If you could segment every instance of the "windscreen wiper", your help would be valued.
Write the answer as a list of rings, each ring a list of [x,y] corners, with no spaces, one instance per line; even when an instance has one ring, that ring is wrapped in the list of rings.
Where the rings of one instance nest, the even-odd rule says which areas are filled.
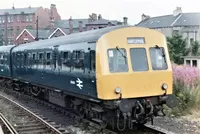
[[[124,58],[127,58],[125,54],[121,51],[121,47],[120,49],[117,45],[116,48],[121,54]]]
[[[161,49],[163,48],[161,48],[157,45],[155,45],[156,49],[159,49],[161,52],[161,56],[164,57],[165,62],[166,64],[166,56],[164,52],[165,51]]]

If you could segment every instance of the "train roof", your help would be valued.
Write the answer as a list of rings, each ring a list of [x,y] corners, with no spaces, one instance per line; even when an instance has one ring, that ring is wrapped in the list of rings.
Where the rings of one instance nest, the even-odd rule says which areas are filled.
[[[87,31],[78,33],[70,34],[71,35],[62,36],[50,39],[42,40],[25,44],[22,44],[14,48],[13,51],[20,51],[34,49],[51,48],[54,46],[61,45],[71,44],[83,42],[95,42],[103,35],[111,31],[122,28],[131,27],[130,25],[121,25],[119,26],[114,26],[100,29]]]
[[[6,53],[10,52],[10,49],[16,45],[8,45],[6,46],[0,46],[0,53]]]

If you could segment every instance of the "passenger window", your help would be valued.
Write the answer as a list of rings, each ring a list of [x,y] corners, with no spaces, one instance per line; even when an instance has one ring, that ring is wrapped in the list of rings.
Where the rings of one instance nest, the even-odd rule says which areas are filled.
[[[92,49],[90,52],[90,67],[92,72],[95,72],[96,68],[95,63],[96,58],[94,49],[93,51]]]
[[[28,61],[27,57],[27,53],[25,53],[24,56],[24,66],[27,66]]]
[[[4,61],[3,54],[0,54],[0,64],[3,65],[4,63]]]
[[[108,52],[108,56],[109,68],[110,72],[128,72],[127,56],[126,51],[124,48],[121,48],[117,49],[109,49]]]
[[[66,71],[70,71],[71,63],[71,52],[69,51],[65,52],[63,52],[62,59],[62,69]]]
[[[37,68],[37,63],[36,54],[34,52],[32,55],[32,62],[33,68]]]
[[[82,50],[78,50],[80,51],[73,51],[73,63],[74,71],[78,71],[79,72],[80,71],[81,73],[84,69],[84,51]]]
[[[51,52],[47,52],[46,55],[46,67],[47,69],[51,69],[51,61],[52,57],[51,56]]]
[[[39,64],[43,64],[43,58],[44,60],[43,54],[44,53],[39,53]]]
[[[145,48],[132,48],[131,47],[130,52],[132,67],[133,71],[146,71],[150,68],[148,68],[148,64],[146,52]]]

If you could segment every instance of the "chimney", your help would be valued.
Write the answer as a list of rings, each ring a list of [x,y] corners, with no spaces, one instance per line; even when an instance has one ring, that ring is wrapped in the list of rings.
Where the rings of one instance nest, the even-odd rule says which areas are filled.
[[[93,13],[92,12],[91,18],[92,16],[93,21],[96,21],[97,19],[97,14]]]
[[[13,3],[12,9],[14,10],[15,8]]]
[[[54,19],[51,19],[50,22],[50,30],[54,30]]]
[[[148,15],[142,14],[142,21],[143,21],[150,18],[150,16]]]
[[[81,21],[79,21],[79,32],[82,32],[83,30],[83,22]]]
[[[182,8],[180,7],[176,7],[176,8],[173,12],[173,16],[176,16],[182,13]]]
[[[56,8],[56,5],[55,4],[51,4],[50,8],[53,9],[51,8]]]
[[[72,32],[73,34],[73,22],[72,17],[70,17],[69,22],[70,35]]]
[[[102,19],[102,17],[100,13],[98,16],[98,20]]]
[[[128,18],[127,17],[123,17],[123,21],[124,25],[125,25],[129,24],[127,22]]]

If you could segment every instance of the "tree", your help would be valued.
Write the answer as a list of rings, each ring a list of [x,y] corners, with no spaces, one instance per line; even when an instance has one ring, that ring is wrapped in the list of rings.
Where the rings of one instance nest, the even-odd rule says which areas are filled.
[[[193,41],[191,44],[191,51],[193,56],[198,56],[199,55],[199,51],[200,43],[197,41]]]
[[[175,34],[171,37],[167,37],[168,46],[170,58],[174,63],[179,64],[183,64],[184,61],[183,60],[182,56],[187,56],[189,54],[190,50],[187,46],[187,40],[185,39],[183,39],[182,35],[181,35],[178,33]]]
[[[1,33],[0,38],[0,46],[3,46],[4,38],[3,40],[3,35]]]

